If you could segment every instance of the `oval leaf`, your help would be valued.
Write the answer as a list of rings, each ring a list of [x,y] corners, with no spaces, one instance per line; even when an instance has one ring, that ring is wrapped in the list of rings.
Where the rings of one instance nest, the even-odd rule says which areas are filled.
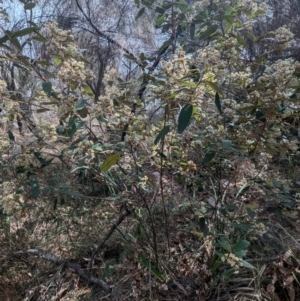
[[[24,5],[25,10],[29,10],[33,9],[36,5],[36,3],[32,2],[28,3]]]
[[[135,18],[135,20],[137,20],[143,15],[145,11],[145,7],[141,8]]]
[[[75,106],[75,109],[78,111],[82,110],[86,105],[87,99],[80,99],[82,100],[78,100]]]
[[[220,95],[223,96],[223,92],[222,92],[221,88],[219,88],[217,84],[213,82],[209,81],[205,82],[214,90]]]
[[[36,28],[33,27],[29,27],[24,29],[14,32],[12,36],[13,37],[19,37],[27,35],[32,33],[35,32]]]
[[[240,240],[233,246],[232,250],[233,248],[233,251],[237,251],[244,250],[248,248],[250,244],[250,242],[246,240]]]
[[[105,172],[109,170],[113,165],[117,163],[120,158],[120,154],[113,154],[108,157],[107,157],[103,163],[101,168],[101,172]]]
[[[203,166],[210,162],[214,157],[216,153],[214,152],[208,152],[204,157],[201,163]]]
[[[37,199],[38,199],[40,192],[39,184],[38,181],[32,181],[31,186],[31,194],[32,198]]]
[[[190,122],[191,117],[193,112],[193,105],[189,104],[186,104],[182,109],[179,115],[178,124],[178,132],[179,134],[183,133],[185,129],[186,129]]]
[[[200,34],[199,38],[200,40],[208,38],[210,36],[216,32],[218,28],[218,25],[213,25],[209,27],[203,32],[201,33]]]
[[[241,260],[242,265],[246,268],[252,269],[256,269],[256,268],[246,261],[245,260]]]
[[[43,90],[48,96],[49,97],[51,96],[52,88],[52,84],[49,82],[45,82],[43,83],[42,84]]]
[[[83,89],[86,94],[90,96],[93,96],[93,92],[90,86],[88,85],[83,85]]]
[[[169,130],[170,130],[170,126],[165,126],[159,133],[155,139],[154,142],[155,145],[168,134]]]
[[[88,111],[86,107],[85,106],[82,110],[78,111],[78,113],[82,118],[86,118],[88,114]]]
[[[15,141],[15,138],[13,132],[9,130],[7,133],[8,133],[9,138],[11,141]]]
[[[221,115],[223,114],[223,113],[220,101],[219,93],[217,92],[216,91],[215,98],[215,103],[218,110]]]

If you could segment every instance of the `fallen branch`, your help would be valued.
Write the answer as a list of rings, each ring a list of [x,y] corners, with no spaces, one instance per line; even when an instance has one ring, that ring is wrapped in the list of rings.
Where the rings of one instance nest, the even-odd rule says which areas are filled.
[[[84,269],[82,268],[80,264],[68,262],[68,261],[61,259],[36,249],[28,249],[28,250],[24,252],[33,255],[38,256],[38,257],[56,264],[57,265],[63,265],[68,268],[73,269],[77,274],[88,282],[97,285],[103,289],[103,290],[108,291],[110,290],[110,286],[105,282],[99,279],[85,273]]]

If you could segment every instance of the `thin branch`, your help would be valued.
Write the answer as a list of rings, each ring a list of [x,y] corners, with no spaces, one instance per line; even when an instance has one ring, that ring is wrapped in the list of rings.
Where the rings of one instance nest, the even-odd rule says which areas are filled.
[[[106,34],[99,30],[97,26],[93,23],[90,17],[84,11],[78,0],[75,0],[77,5],[77,6],[87,21],[99,36],[104,38],[111,43],[115,45],[122,50],[128,54],[134,57],[136,56],[129,50],[116,41]],[[89,11],[90,13],[90,8]]]
[[[166,52],[170,46],[171,43],[163,49],[159,54],[149,70],[149,72],[147,75],[144,71],[143,78],[140,88],[138,92],[138,96],[141,101],[142,101],[143,95],[149,82],[150,76],[159,64],[162,57]],[[128,122],[124,127],[121,137],[121,142],[125,141],[125,138],[128,130],[129,124]],[[134,115],[136,111],[136,103],[134,103],[131,111],[132,115]]]
[[[114,223],[109,231],[105,236],[103,239],[94,250],[92,254],[89,266],[89,269],[93,268],[95,258],[97,254],[103,247],[106,242],[117,228],[124,220],[127,216],[131,215],[131,214],[133,211],[134,210],[126,206],[126,211],[121,215],[119,216],[118,220]]]

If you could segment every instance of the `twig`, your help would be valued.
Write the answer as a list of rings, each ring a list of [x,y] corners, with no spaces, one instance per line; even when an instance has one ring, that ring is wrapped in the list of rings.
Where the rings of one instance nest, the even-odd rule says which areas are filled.
[[[56,264],[57,265],[62,265],[62,264],[66,267],[72,269],[80,276],[88,282],[97,285],[103,289],[103,290],[108,291],[110,290],[110,286],[105,282],[99,279],[85,273],[85,272],[81,265],[76,263],[72,263],[62,259],[56,257],[39,250],[35,249],[28,249],[28,250],[24,252],[33,255],[38,256],[38,257]]]
[[[90,15],[90,9],[88,9],[88,11],[89,15],[86,14],[83,9],[78,0],[75,0],[78,8],[85,18],[86,20],[95,31],[97,35],[101,37],[106,39],[109,42],[115,45],[120,49],[127,53],[129,55],[135,57],[133,53],[129,50],[123,46],[117,41],[113,39],[108,35],[98,29],[98,28],[93,22]]]
[[[92,254],[89,266],[89,269],[92,269],[93,267],[96,254],[101,250],[106,242],[117,228],[124,220],[126,217],[130,215],[133,211],[134,210],[126,206],[126,211],[121,215],[119,216],[118,220],[114,223],[113,224],[109,231],[95,249]]]

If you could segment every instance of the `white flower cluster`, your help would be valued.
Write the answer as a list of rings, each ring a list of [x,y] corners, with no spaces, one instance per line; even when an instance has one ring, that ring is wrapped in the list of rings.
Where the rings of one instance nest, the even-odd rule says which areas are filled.
[[[287,43],[294,39],[294,34],[285,26],[278,28],[275,32],[274,30],[275,38],[276,38],[278,42],[283,43]]]
[[[239,270],[240,266],[242,266],[242,263],[241,258],[238,257],[232,253],[227,254],[221,258],[222,262],[226,262],[227,263],[233,268],[237,271]]]
[[[47,45],[47,52],[56,55],[58,55],[63,58],[68,56],[70,55],[75,56],[79,59],[80,58],[82,58],[82,54],[78,51],[78,47],[75,45],[74,41],[74,37],[70,31],[66,31],[59,28],[57,22],[54,22],[47,24],[46,29],[48,33],[51,37]]]
[[[0,93],[3,92],[7,85],[5,81],[1,80],[0,81]]]
[[[279,60],[274,63],[266,68],[264,73],[258,80],[258,82],[262,83],[266,83],[266,87],[268,87],[272,84],[279,88],[284,93],[288,93],[294,90],[287,90],[287,84],[291,81],[292,77],[296,70],[300,69],[300,64],[299,62],[295,62],[292,58],[289,59],[283,60]]]
[[[10,100],[10,99],[5,98],[0,104],[0,109],[2,109],[3,114],[6,118],[7,117],[7,113],[9,114],[13,114],[19,111],[20,108],[18,102]]]
[[[132,116],[131,112],[132,108],[127,104],[130,103],[132,97],[131,94],[134,94],[134,89],[129,83],[127,88],[120,88],[117,81],[119,74],[116,69],[110,68],[106,73],[104,77],[105,87],[105,94],[100,96],[98,101],[94,106],[92,114],[92,118],[94,118],[105,115],[110,121],[111,126],[127,123]],[[125,101],[123,100],[125,97]]]
[[[5,135],[1,136],[0,139],[0,156],[4,154],[6,154],[9,149],[10,145],[10,142],[7,134],[5,132]]]
[[[37,129],[36,128],[36,133],[41,137],[48,140],[49,141],[55,141],[57,140],[56,125],[54,124],[48,123],[44,122],[46,123],[39,123],[39,125]]]
[[[32,157],[30,153],[29,155],[29,150],[28,152],[19,154],[16,159],[15,162],[15,164],[16,166],[29,167],[31,162],[32,162],[33,158]]]
[[[21,194],[16,194],[16,189],[11,182],[3,182],[0,186],[0,190],[2,194],[0,198],[0,206],[6,214],[10,215],[21,208],[20,206],[20,202],[22,198]]]
[[[132,156],[128,155],[130,154],[124,154],[126,155],[122,156],[119,162],[123,169],[127,170],[125,171],[130,171],[134,165],[134,161],[132,157]]]
[[[91,70],[86,70],[84,63],[73,58],[64,61],[60,70],[58,74],[59,78],[64,82],[75,82],[79,84],[81,84],[88,80],[90,80],[93,78],[93,74]]]
[[[267,228],[266,228],[265,224],[264,224],[260,222],[256,222],[252,225],[251,230],[252,239],[255,240],[256,240],[258,236],[259,237],[266,233],[267,232]]]

